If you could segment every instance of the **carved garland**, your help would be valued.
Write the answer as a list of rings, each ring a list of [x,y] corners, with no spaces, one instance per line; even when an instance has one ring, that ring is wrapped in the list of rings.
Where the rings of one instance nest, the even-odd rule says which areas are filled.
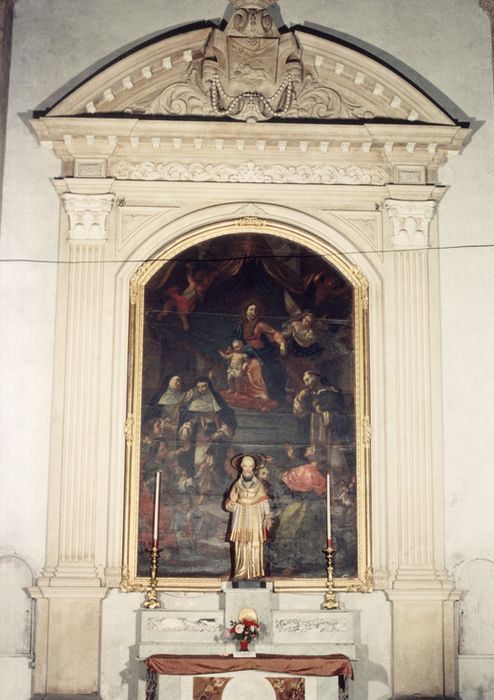
[[[346,100],[332,88],[321,84],[311,75],[307,75],[303,82],[295,81],[292,76],[286,77],[273,94],[267,96],[255,91],[246,91],[236,95],[229,94],[224,87],[218,72],[212,75],[209,86],[202,81],[197,67],[190,67],[185,81],[174,83],[166,88],[147,105],[143,104],[135,104],[132,111],[150,114],[158,114],[180,116],[188,115],[207,116],[228,116],[236,119],[250,121],[263,121],[273,117],[334,119],[365,118],[373,118],[377,116],[369,109]]]
[[[177,181],[258,183],[275,184],[356,184],[384,185],[391,181],[391,175],[383,168],[378,166],[366,169],[355,165],[340,167],[328,165],[309,165],[287,166],[280,164],[264,165],[249,161],[236,166],[225,163],[216,164],[171,162],[166,163],[149,161],[137,164],[119,160],[112,169],[113,176],[117,179],[150,181],[155,180]]]

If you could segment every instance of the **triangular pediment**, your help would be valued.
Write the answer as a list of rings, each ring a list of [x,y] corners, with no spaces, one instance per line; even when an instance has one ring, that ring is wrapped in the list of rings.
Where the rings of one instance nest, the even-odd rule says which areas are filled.
[[[454,121],[430,99],[398,73],[358,50],[331,39],[301,29],[279,32],[269,12],[269,0],[235,2],[231,19],[224,27],[204,26],[185,30],[136,50],[92,77],[46,113],[47,117],[98,115],[169,118],[197,117],[212,120],[228,118],[243,121],[291,120],[354,121],[390,120],[394,122],[415,122],[431,124],[453,125]]]

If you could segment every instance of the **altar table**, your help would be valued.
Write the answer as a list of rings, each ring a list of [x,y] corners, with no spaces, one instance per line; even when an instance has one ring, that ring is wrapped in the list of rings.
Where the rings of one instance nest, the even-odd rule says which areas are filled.
[[[231,656],[207,655],[188,655],[156,654],[149,657],[144,661],[147,667],[146,700],[157,700],[157,674],[176,675],[186,676],[252,670],[280,673],[296,676],[317,676],[321,677],[338,676],[339,700],[347,700],[348,696],[347,687],[347,678],[353,679],[353,671],[351,663],[347,656],[340,654],[309,656],[303,656],[259,654],[255,657],[241,658]]]

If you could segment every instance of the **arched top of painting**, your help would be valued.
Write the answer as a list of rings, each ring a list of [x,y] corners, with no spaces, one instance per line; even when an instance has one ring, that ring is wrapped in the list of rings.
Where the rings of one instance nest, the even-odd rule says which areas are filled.
[[[135,50],[100,71],[77,88],[45,114],[49,117],[74,116],[154,118],[233,120],[251,122],[274,120],[358,121],[387,120],[395,123],[408,122],[449,125],[455,123],[447,113],[398,72],[360,50],[330,38],[299,28],[281,31],[277,28],[270,7],[276,3],[258,0],[230,0],[229,20],[217,27],[207,23],[166,36]]]
[[[364,297],[366,290],[366,280],[357,269],[346,262],[342,256],[327,254],[321,246],[318,250],[301,243],[293,232],[289,238],[283,236],[283,231],[270,229],[262,232],[246,225],[237,231],[231,226],[220,232],[197,235],[186,244],[167,250],[162,256],[141,267],[139,285],[145,293],[147,313],[159,324],[171,315],[190,337],[194,331],[205,333],[203,326],[211,314],[223,314],[235,319],[242,316],[250,303],[280,331],[292,321],[306,318],[306,323],[324,333],[332,329],[350,329],[354,312],[355,290]]]
[[[177,242],[140,266],[131,279],[131,298],[134,303],[138,287],[150,289],[162,287],[176,275],[176,270],[198,266],[203,270],[212,270],[215,283],[220,279],[227,280],[233,278],[244,268],[248,267],[261,273],[267,272],[295,296],[303,294],[304,284],[301,280],[301,275],[316,276],[324,271],[327,286],[347,287],[348,291],[355,289],[366,299],[368,282],[362,271],[350,260],[327,243],[316,239],[308,233],[279,223],[250,216],[205,227],[180,238]]]

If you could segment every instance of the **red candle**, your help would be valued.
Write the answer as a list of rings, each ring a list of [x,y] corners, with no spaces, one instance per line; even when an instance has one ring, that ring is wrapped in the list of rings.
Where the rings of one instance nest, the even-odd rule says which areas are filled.
[[[161,472],[159,469],[155,474],[155,483],[154,502],[153,525],[153,547],[158,547],[158,538],[159,516],[160,494]]]

